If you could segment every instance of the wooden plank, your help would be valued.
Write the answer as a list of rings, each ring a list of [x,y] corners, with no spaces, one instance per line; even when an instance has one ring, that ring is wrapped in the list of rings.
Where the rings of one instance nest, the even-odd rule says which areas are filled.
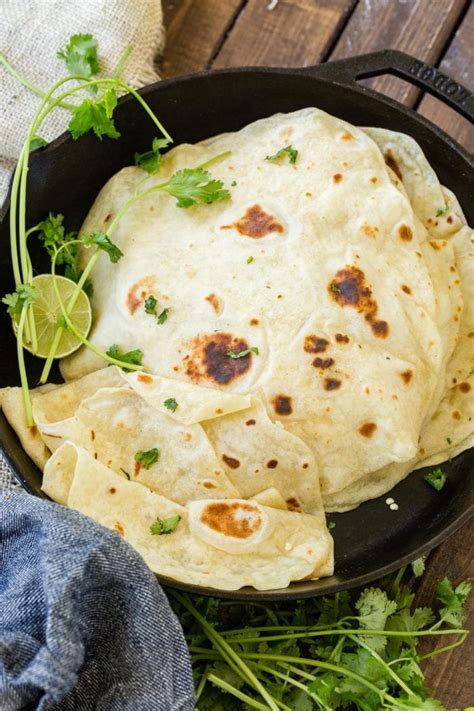
[[[158,68],[163,78],[199,71],[207,67],[240,9],[244,4],[246,0],[163,0],[164,21],[166,32],[166,47]]]
[[[344,20],[357,0],[280,0],[274,9],[269,9],[269,0],[249,0],[240,14],[227,39],[212,66],[216,68],[242,65],[293,66],[303,66],[318,63],[332,44]]]
[[[375,0],[360,0],[358,5],[331,54],[330,59],[336,59],[388,48],[396,48],[431,64],[436,64],[466,5],[465,0]],[[418,90],[402,80],[392,77],[381,77],[367,82],[371,87],[408,105],[413,106],[419,94]]]
[[[451,44],[441,63],[440,68],[444,73],[471,89],[474,87],[474,68],[472,58],[472,48],[474,40],[474,5],[471,5]],[[419,112],[428,118],[467,148],[470,152],[474,152],[474,129],[468,120],[461,117],[454,111],[438,100],[425,94],[418,108]]]
[[[474,623],[474,594],[470,595],[468,606],[468,619],[466,626],[471,632],[464,644],[459,647],[429,659],[424,664],[426,686],[433,690],[434,697],[442,701],[447,708],[464,708],[472,704],[474,699],[474,635],[472,631]],[[433,606],[435,602],[435,590],[437,582],[447,576],[454,585],[464,580],[473,580],[474,574],[474,521],[472,520],[435,550],[431,555],[415,599],[417,606]],[[419,654],[427,653],[455,641],[451,638],[442,637],[436,644],[424,640],[419,647]]]

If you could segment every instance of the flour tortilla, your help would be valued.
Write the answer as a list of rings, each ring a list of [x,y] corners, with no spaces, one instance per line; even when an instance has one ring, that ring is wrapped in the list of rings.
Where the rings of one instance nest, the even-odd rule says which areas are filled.
[[[105,350],[115,341],[125,350],[142,348],[146,370],[158,376],[241,395],[250,393],[262,399],[270,417],[308,446],[319,466],[322,494],[325,499],[387,466],[413,461],[417,456],[419,434],[442,400],[446,367],[459,339],[459,324],[452,316],[463,306],[450,239],[429,231],[427,197],[435,204],[444,194],[434,174],[406,167],[413,179],[398,180],[377,144],[389,139],[398,146],[396,136],[376,135],[312,108],[257,121],[235,134],[226,134],[193,146],[182,144],[165,155],[159,177],[150,177],[139,188],[150,188],[181,168],[197,165],[228,149],[232,157],[212,167],[212,175],[231,185],[232,200],[180,210],[166,194],[153,194],[126,213],[113,237],[126,256],[115,265],[104,254],[93,273],[95,320],[90,340]],[[144,179],[140,168],[127,168],[118,173],[102,190],[81,231],[103,229]],[[61,363],[65,378],[76,378],[100,366],[93,352],[81,350]],[[157,297],[160,308],[169,308],[167,321],[160,328],[142,306],[149,293]],[[264,158],[290,142],[299,150],[296,163],[268,161]],[[251,346],[259,349],[244,359],[229,360],[227,351]],[[406,160],[418,149],[410,142]],[[426,195],[421,194],[419,184],[426,184]],[[451,227],[455,235],[461,217]],[[354,303],[349,302],[358,280]]]
[[[33,411],[37,428],[44,441],[53,452],[67,441],[86,449],[90,454],[120,475],[126,476],[183,505],[194,499],[252,497],[273,486],[285,502],[285,508],[311,513],[320,519],[324,517],[316,464],[312,453],[303,442],[270,420],[260,400],[163,379],[147,375],[145,381],[121,373],[118,369],[106,368],[34,399]],[[148,469],[135,460],[136,453],[156,449],[160,452],[157,460]],[[173,412],[163,407],[163,397],[176,395],[177,408]],[[114,387],[101,387],[108,382]],[[145,388],[145,398],[139,393]],[[244,409],[236,412],[238,405]]]
[[[249,584],[260,590],[287,587],[291,581],[332,574],[332,539],[321,524],[311,516],[270,508],[253,501],[238,499],[194,501],[184,507],[151,491],[144,486],[120,477],[88,454],[85,450],[66,442],[50,459],[45,470],[45,490],[54,498],[66,498],[68,506],[76,509],[123,536],[143,557],[151,569],[161,575],[191,584],[214,587],[223,590],[235,590]],[[176,515],[182,516],[177,528],[169,535],[152,535],[149,528],[158,518],[165,519]],[[63,467],[55,466],[59,460]]]

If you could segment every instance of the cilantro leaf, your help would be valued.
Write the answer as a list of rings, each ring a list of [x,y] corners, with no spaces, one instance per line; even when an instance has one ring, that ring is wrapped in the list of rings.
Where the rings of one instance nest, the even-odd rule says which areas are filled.
[[[295,164],[297,159],[298,154],[298,150],[296,150],[293,146],[289,145],[283,148],[282,148],[273,155],[266,156],[265,160],[272,161],[277,161],[284,157],[287,153],[290,164]]]
[[[164,519],[157,518],[157,521],[150,526],[150,532],[154,535],[160,535],[169,534],[173,532],[177,527],[182,517],[178,514],[177,515]]]
[[[131,364],[136,365],[142,365],[143,352],[139,349],[137,349],[123,353],[120,352],[120,348],[117,344],[113,344],[106,352],[107,355],[114,359],[122,362]],[[126,372],[127,368],[123,367]]]
[[[48,142],[40,136],[34,135],[30,143],[30,153],[31,153],[41,148],[48,146]]]
[[[151,295],[147,297],[147,298],[144,302],[144,308],[146,313],[149,314],[153,315],[157,315],[156,307],[158,302],[156,298],[152,295]]]
[[[153,448],[147,451],[137,451],[134,456],[135,461],[142,464],[144,468],[148,470],[152,465],[158,461],[160,454],[160,450],[157,448]]]
[[[432,486],[435,490],[440,491],[442,490],[444,486],[447,479],[447,474],[443,472],[438,468],[427,474],[424,478],[426,482]]]
[[[229,199],[230,195],[229,191],[223,187],[223,181],[213,179],[207,170],[200,168],[191,169],[186,168],[175,172],[171,177],[161,188],[161,189],[177,199],[177,206],[184,208],[201,203],[207,204],[223,200]]]
[[[165,400],[163,404],[169,410],[173,413],[175,412],[178,407],[178,405],[177,401],[173,398],[168,398],[170,399]]]
[[[359,621],[362,627],[369,629],[385,629],[385,625],[387,618],[397,610],[397,603],[388,599],[387,593],[378,588],[367,588],[360,596],[355,606],[359,613]]]
[[[161,325],[167,320],[168,316],[169,308],[164,308],[161,312],[157,318],[157,322],[160,326]]]
[[[57,52],[57,57],[64,60],[71,75],[77,75],[85,78],[89,78],[98,72],[97,47],[97,42],[91,34],[77,34],[70,37],[69,42],[63,49]]]
[[[161,164],[161,150],[166,147],[167,147],[170,142],[167,138],[154,138],[152,144],[152,150],[141,154],[136,152],[134,155],[135,164],[143,169],[150,174],[155,174],[159,171]]]
[[[465,581],[460,583],[454,590],[449,578],[445,578],[438,583],[436,590],[437,597],[445,606],[440,610],[440,615],[444,622],[454,627],[461,627],[464,623],[466,614],[464,608],[465,603],[471,590],[471,584]]]
[[[75,140],[92,129],[100,139],[104,136],[115,139],[120,137],[120,133],[116,129],[113,118],[113,113],[117,103],[116,93],[113,89],[109,89],[102,94],[98,99],[86,99],[79,105],[71,110],[72,116],[68,125],[68,129]]]
[[[227,356],[234,359],[241,358],[247,356],[251,353],[254,353],[255,355],[259,355],[259,349],[256,347],[250,347],[250,348],[243,350],[239,352],[235,352],[230,350],[226,353]]]
[[[341,293],[341,291],[336,282],[334,281],[333,281],[330,286],[331,291],[332,291],[335,293]]]
[[[425,559],[424,557],[420,557],[412,562],[411,565],[413,572],[416,577],[421,577],[423,574],[425,570]]]
[[[246,261],[247,264],[251,264],[254,260],[254,257],[253,256],[249,256]]]
[[[436,217],[440,217],[446,214],[449,210],[449,206],[445,206],[441,208],[438,208],[436,213]]]
[[[117,263],[124,253],[112,242],[106,233],[98,231],[88,235],[83,235],[82,240],[86,246],[90,246],[94,245],[107,253],[112,263]]]
[[[28,306],[33,303],[37,296],[37,292],[34,286],[27,284],[19,284],[14,292],[6,295],[0,300],[7,306],[7,313],[13,318],[19,316],[24,306]]]

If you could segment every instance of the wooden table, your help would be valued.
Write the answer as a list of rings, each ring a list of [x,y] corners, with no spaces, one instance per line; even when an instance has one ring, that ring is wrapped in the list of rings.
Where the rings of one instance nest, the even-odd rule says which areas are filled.
[[[163,78],[205,69],[247,65],[303,66],[387,48],[397,48],[436,66],[468,87],[473,87],[474,7],[466,0],[280,0],[276,3],[268,0],[163,0],[167,38],[166,48],[159,66]],[[426,672],[426,683],[447,708],[463,708],[474,703],[474,634],[463,647],[431,659]],[[474,522],[465,526],[429,556],[426,571],[417,592],[417,604],[432,605],[436,582],[445,576],[456,582],[473,576]],[[422,113],[470,150],[474,150],[474,132],[471,125],[452,110],[403,81],[393,77],[382,77],[367,82],[373,87]],[[474,606],[471,595],[470,620],[474,615]]]

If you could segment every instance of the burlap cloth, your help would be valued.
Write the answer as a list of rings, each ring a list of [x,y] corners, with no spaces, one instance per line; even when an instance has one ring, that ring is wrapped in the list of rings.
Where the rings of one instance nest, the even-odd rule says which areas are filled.
[[[46,90],[66,75],[65,65],[56,56],[56,52],[67,44],[69,37],[74,34],[91,33],[97,40],[101,71],[110,75],[125,48],[130,45],[133,49],[125,66],[123,77],[127,83],[137,87],[158,80],[153,63],[164,42],[161,0],[3,0],[0,4],[0,50],[20,74],[42,90]],[[5,198],[12,169],[18,156],[28,128],[41,99],[23,86],[0,65],[0,206]],[[69,115],[66,109],[56,109],[41,129],[41,136],[49,141],[65,130]],[[14,486],[9,467],[0,450],[0,487]],[[2,245],[0,249],[8,249],[8,245]]]

